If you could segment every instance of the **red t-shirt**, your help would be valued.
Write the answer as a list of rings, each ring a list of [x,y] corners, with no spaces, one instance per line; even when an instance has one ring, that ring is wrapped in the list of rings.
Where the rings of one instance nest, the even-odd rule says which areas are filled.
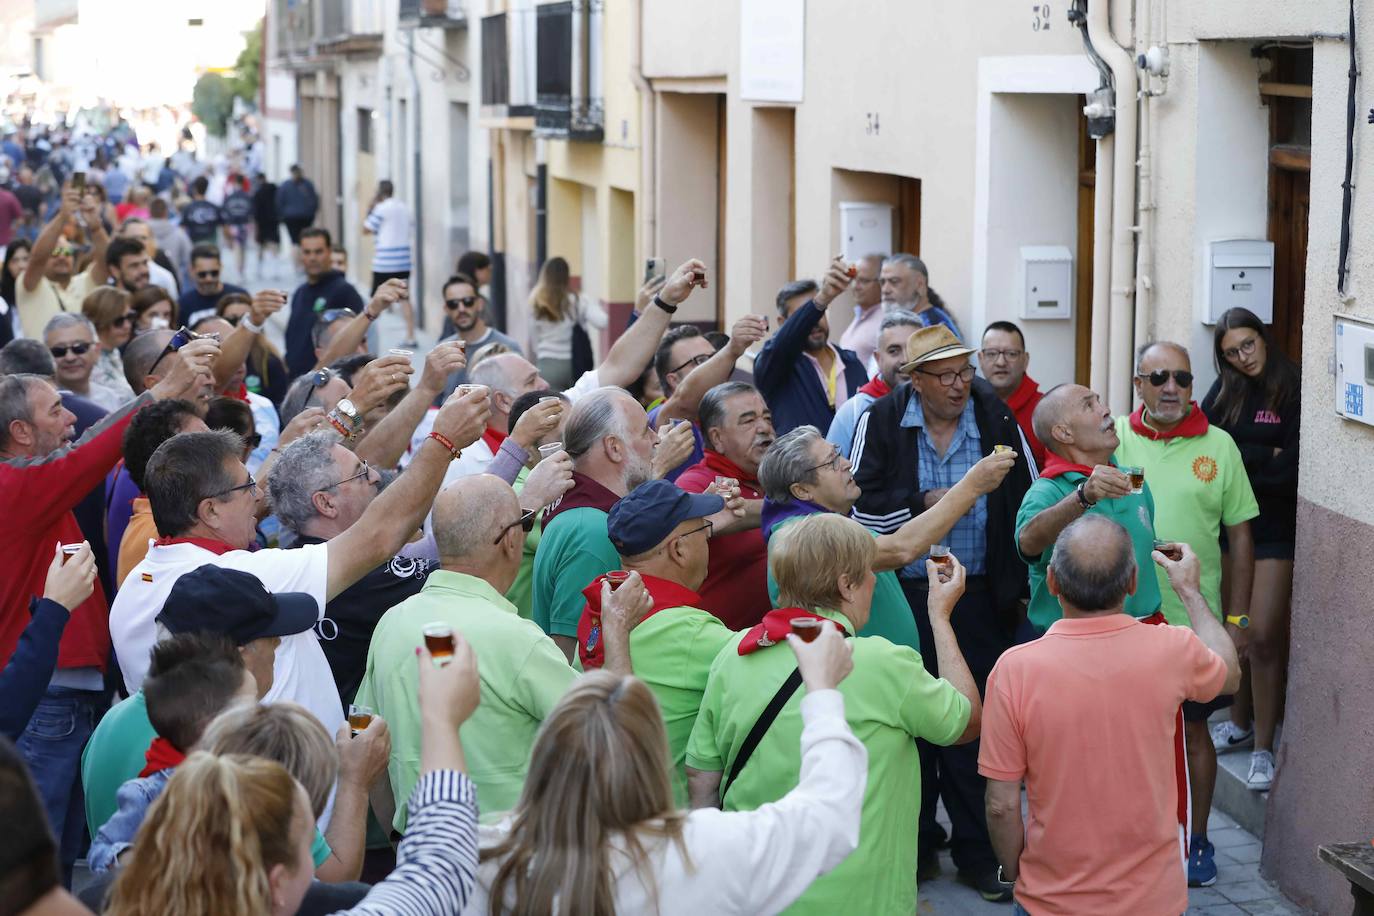
[[[6,189],[0,188],[0,247],[7,247],[13,239],[13,233],[14,223],[21,218],[23,211],[21,203],[15,195]],[[15,303],[9,303],[12,308]]]
[[[699,593],[701,600],[697,606],[714,614],[730,629],[741,630],[757,625],[772,607],[767,584],[767,551],[761,528],[750,529],[716,537],[710,541],[708,575]],[[763,499],[763,493],[758,483],[722,455],[707,449],[702,461],[688,468],[676,480],[677,486],[689,492],[702,493],[714,482],[716,476],[730,477],[739,481],[742,496],[747,499]]]

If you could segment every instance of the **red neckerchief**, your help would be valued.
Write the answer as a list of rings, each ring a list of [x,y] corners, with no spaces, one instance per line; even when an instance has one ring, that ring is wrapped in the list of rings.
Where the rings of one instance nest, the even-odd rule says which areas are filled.
[[[761,623],[749,629],[737,648],[738,654],[742,656],[785,641],[786,635],[791,632],[791,620],[801,618],[824,620],[830,619],[810,611],[794,607],[768,611]],[[848,632],[841,624],[835,623],[847,637]]]
[[[223,392],[224,396],[233,398],[246,403],[248,402],[248,390],[245,383],[241,382],[235,390]]]
[[[180,544],[191,544],[211,552],[217,555],[222,555],[234,550],[239,549],[216,539],[197,537],[161,537],[154,542],[154,546],[164,547]]]
[[[1176,805],[1176,820],[1186,836],[1188,829],[1188,807],[1189,793],[1186,768],[1186,756],[1184,740],[1184,726],[1181,706],[1176,713],[1175,722],[1174,750],[1177,798]],[[1148,617],[1140,618],[1140,622],[1149,625],[1167,625],[1167,621],[1162,612],[1157,611]]]
[[[868,394],[876,399],[883,397],[892,391],[890,387],[883,379],[880,375],[859,388],[858,393]]]
[[[718,475],[728,477],[737,480],[743,487],[747,487],[760,492],[761,487],[755,475],[751,475],[744,471],[722,454],[706,448],[703,452],[703,463]]]
[[[1023,378],[1017,389],[1006,401],[1007,405],[1016,413],[1020,413],[1035,397],[1039,392],[1039,385],[1027,374]]]
[[[1205,414],[1195,402],[1190,401],[1190,410],[1183,420],[1169,432],[1158,431],[1145,424],[1143,414],[1144,409],[1143,405],[1130,415],[1129,421],[1132,431],[1152,441],[1165,440],[1175,438],[1194,437],[1203,435],[1209,430],[1209,423]]]
[[[483,432],[481,438],[491,451],[494,456],[499,450],[502,444],[509,435],[493,428],[487,427]]]
[[[590,477],[575,471],[572,474],[573,486],[558,502],[548,509],[543,524],[547,528],[551,521],[561,513],[576,508],[591,507],[607,513],[621,497]]]
[[[604,642],[600,639],[601,585],[606,577],[601,575],[582,591],[587,600],[578,627],[578,650],[584,669],[599,668],[604,664]],[[662,610],[675,607],[696,607],[700,602],[700,596],[695,592],[671,581],[640,573],[653,602],[652,610],[642,618],[641,623]]]
[[[145,755],[146,766],[138,773],[139,778],[143,778],[164,770],[179,766],[184,760],[186,755],[177,749],[167,740],[161,737],[154,737]]]
[[[1094,468],[1084,465],[1072,463],[1053,453],[1048,453],[1045,466],[1039,473],[1040,478],[1055,478],[1068,473],[1078,473],[1090,477]]]

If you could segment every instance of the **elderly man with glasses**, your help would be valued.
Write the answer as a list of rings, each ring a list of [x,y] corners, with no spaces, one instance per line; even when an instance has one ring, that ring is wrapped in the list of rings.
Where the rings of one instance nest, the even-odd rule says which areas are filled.
[[[907,362],[900,368],[909,380],[875,402],[858,424],[851,454],[861,492],[853,515],[871,530],[886,534],[928,510],[986,456],[1000,453],[1012,458],[999,484],[977,499],[952,527],[945,544],[967,570],[967,587],[954,616],[954,631],[980,689],[1003,650],[1011,645],[1020,620],[1022,598],[1027,594],[1027,570],[1014,542],[1016,514],[1035,474],[1016,417],[988,382],[977,378],[970,358],[974,351],[942,324],[917,330],[907,340]],[[923,787],[921,874],[928,878],[940,871],[935,852],[941,830],[935,820],[936,794],[942,795],[952,822],[951,852],[960,877],[988,900],[1005,901],[1010,895],[996,880],[997,865],[983,811],[984,780],[977,773],[977,746],[943,748],[921,743]],[[930,586],[923,555],[898,573],[911,607],[925,607]],[[917,621],[923,645],[931,639],[926,620],[918,614]],[[923,657],[932,675],[940,675],[934,655]]]

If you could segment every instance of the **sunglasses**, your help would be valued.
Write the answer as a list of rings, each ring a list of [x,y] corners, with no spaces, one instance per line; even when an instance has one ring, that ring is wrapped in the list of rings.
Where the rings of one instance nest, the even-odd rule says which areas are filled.
[[[525,534],[529,534],[532,530],[536,515],[536,510],[532,509],[524,509],[519,518],[503,527],[497,537],[492,543],[494,545],[499,544],[502,539],[509,530],[518,525]]]
[[[183,326],[174,335],[148,370],[148,374],[152,374],[161,361],[169,354],[181,348],[193,340],[202,339],[219,339],[219,334],[198,334]]]
[[[481,297],[473,296],[445,300],[445,308],[449,310],[455,310],[461,307],[473,307],[480,299]]]
[[[68,246],[61,246],[53,248],[52,256],[57,257],[72,257],[75,253],[75,249]]]
[[[55,359],[60,359],[66,356],[70,352],[79,356],[87,353],[92,348],[93,344],[85,342],[79,342],[65,346],[57,346],[49,348],[52,355]]]
[[[136,312],[131,311],[114,319],[112,322],[112,327],[123,327],[136,320],[137,316]]]
[[[197,279],[214,279],[219,278],[221,271],[217,269],[215,270],[210,270],[198,271],[194,274]]]
[[[1148,381],[1153,387],[1164,387],[1171,375],[1179,387],[1186,388],[1191,387],[1194,377],[1191,372],[1184,370],[1157,370],[1147,374],[1143,373],[1136,377]]]

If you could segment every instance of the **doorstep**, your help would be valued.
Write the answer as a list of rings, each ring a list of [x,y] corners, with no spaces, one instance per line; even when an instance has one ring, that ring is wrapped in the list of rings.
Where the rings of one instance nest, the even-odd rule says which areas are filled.
[[[1269,791],[1259,792],[1249,789],[1246,782],[1248,774],[1251,748],[1218,754],[1218,770],[1213,802],[1214,806],[1229,815],[1239,825],[1263,841],[1265,820]],[[1228,710],[1221,710],[1214,714],[1209,724],[1213,724],[1228,717]]]

